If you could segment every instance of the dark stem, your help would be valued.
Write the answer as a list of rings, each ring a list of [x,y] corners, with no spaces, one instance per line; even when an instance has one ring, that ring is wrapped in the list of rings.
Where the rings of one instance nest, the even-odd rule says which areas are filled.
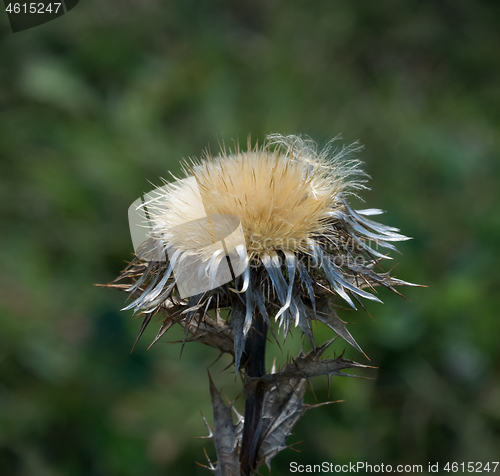
[[[252,474],[252,470],[256,469],[256,460],[261,427],[265,389],[264,384],[259,382],[252,394],[246,395],[245,406],[244,423],[240,456],[241,476],[249,476]],[[266,345],[267,325],[260,316],[257,316],[247,338],[243,358],[243,362],[245,362],[245,369],[247,377],[262,377],[265,373],[265,351]]]

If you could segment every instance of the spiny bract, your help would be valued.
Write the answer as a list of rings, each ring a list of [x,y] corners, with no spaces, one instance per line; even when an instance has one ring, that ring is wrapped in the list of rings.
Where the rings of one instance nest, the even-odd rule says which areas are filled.
[[[209,310],[229,309],[231,313],[230,330],[234,348],[232,352],[238,369],[246,338],[258,311],[271,330],[270,318],[275,317],[286,336],[291,324],[296,323],[312,343],[311,321],[316,319],[325,323],[359,350],[361,350],[347,330],[344,323],[328,305],[328,299],[333,295],[339,296],[354,308],[360,297],[378,301],[377,297],[364,289],[382,285],[394,291],[393,285],[413,285],[374,270],[378,261],[388,257],[375,249],[379,247],[396,250],[390,242],[407,240],[398,229],[380,224],[366,217],[383,213],[379,209],[352,210],[346,198],[365,188],[366,176],[360,168],[360,162],[348,157],[357,148],[353,146],[336,149],[332,140],[323,150],[318,150],[313,141],[295,136],[269,135],[263,147],[227,153],[224,149],[216,158],[207,154],[202,161],[185,162],[186,177],[196,180],[201,200],[197,199],[192,188],[184,184],[159,187],[149,211],[153,225],[150,238],[161,242],[166,250],[175,245],[179,259],[190,253],[198,253],[204,243],[186,240],[192,235],[189,224],[204,215],[232,215],[240,220],[246,246],[245,267],[243,274],[226,284],[186,299],[180,297],[169,260],[144,261],[139,253],[119,279],[127,278],[136,281],[125,289],[137,299],[124,309],[140,310],[146,315],[139,336],[157,311],[166,310],[166,316],[155,342],[176,322],[182,323],[186,331],[195,334],[200,322],[207,323]],[[222,261],[214,256],[203,257],[210,273]]]

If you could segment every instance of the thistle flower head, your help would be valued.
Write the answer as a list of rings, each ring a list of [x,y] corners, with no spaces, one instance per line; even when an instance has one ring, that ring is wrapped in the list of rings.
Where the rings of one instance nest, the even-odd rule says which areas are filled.
[[[366,175],[362,172],[359,161],[349,158],[356,146],[335,148],[333,141],[320,151],[311,140],[293,136],[270,135],[263,146],[229,152],[223,151],[215,157],[208,154],[201,160],[184,163],[186,179],[157,189],[148,206],[151,223],[150,239],[167,250],[176,249],[169,259],[145,262],[140,253],[121,276],[135,281],[126,290],[138,298],[127,307],[142,311],[146,316],[141,332],[159,309],[167,310],[166,317],[155,341],[175,322],[180,322],[190,332],[207,322],[209,310],[231,309],[230,327],[234,344],[233,352],[237,369],[244,347],[245,339],[258,313],[270,327],[270,318],[276,318],[286,337],[291,325],[299,326],[312,343],[311,320],[321,320],[361,351],[333,310],[325,304],[335,294],[353,307],[362,298],[379,301],[377,297],[365,289],[382,285],[394,291],[393,285],[410,284],[374,270],[378,261],[388,257],[376,248],[396,249],[391,242],[409,239],[394,228],[380,224],[366,217],[383,213],[379,209],[353,210],[346,199],[365,187]],[[172,272],[175,264],[196,255],[206,276],[213,276],[226,262],[220,247],[211,247],[218,236],[227,237],[236,229],[231,217],[238,218],[245,247],[234,246],[243,266],[225,284],[184,299]],[[208,233],[199,233],[200,226],[206,226]],[[211,221],[210,216],[220,216],[220,220]],[[201,217],[209,217],[208,221],[200,222]]]
[[[207,159],[191,169],[199,186],[202,199],[208,214],[230,214],[238,217],[242,225],[249,257],[261,257],[269,251],[309,252],[308,240],[316,238],[328,230],[329,213],[340,206],[339,198],[343,192],[363,187],[358,177],[363,174],[357,169],[357,161],[341,161],[342,157],[348,150],[344,149],[329,157],[328,149],[318,153],[313,143],[294,137],[284,138],[274,135],[265,147]],[[281,147],[271,149],[273,143]]]

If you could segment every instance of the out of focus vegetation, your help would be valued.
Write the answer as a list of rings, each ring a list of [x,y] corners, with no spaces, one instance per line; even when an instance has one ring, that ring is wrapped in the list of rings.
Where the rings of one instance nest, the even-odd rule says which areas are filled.
[[[130,355],[140,324],[129,312],[119,313],[126,295],[92,286],[112,280],[132,255],[126,208],[170,171],[179,172],[179,158],[197,155],[209,144],[216,151],[218,140],[246,142],[248,132],[261,141],[268,132],[307,134],[321,143],[342,132],[345,143],[359,139],[366,148],[360,153],[374,190],[362,194],[368,206],[386,209],[382,222],[398,226],[415,240],[401,244],[394,275],[430,287],[403,290],[412,303],[381,290],[383,304],[366,305],[370,314],[343,312],[353,334],[379,370],[363,373],[375,380],[333,378],[329,398],[345,402],[307,412],[288,441],[302,452],[283,451],[273,463],[273,476],[287,475],[291,460],[305,463],[366,461],[385,464],[499,460],[500,436],[500,293],[499,145],[500,141],[500,3],[493,1],[256,1],[82,1],[71,13],[34,29],[12,35],[5,14],[0,15],[0,252],[0,475],[5,476],[111,476],[210,474],[194,462],[205,463],[203,447],[214,457],[211,443],[193,437],[207,434],[198,409],[211,421],[207,368],[217,355],[198,344],[188,344],[179,360],[180,346],[160,343],[146,350],[155,333],[152,326]],[[216,382],[233,399],[240,385],[229,372],[218,374],[229,361],[220,362],[210,369]],[[313,382],[317,401],[328,400],[326,378]],[[294,353],[301,345],[298,332],[288,345]],[[320,327],[315,332],[320,343],[332,335]],[[368,363],[350,347],[346,356]],[[174,330],[163,342],[180,338]],[[340,353],[346,345],[337,341],[334,348]],[[275,345],[268,354],[280,354]]]

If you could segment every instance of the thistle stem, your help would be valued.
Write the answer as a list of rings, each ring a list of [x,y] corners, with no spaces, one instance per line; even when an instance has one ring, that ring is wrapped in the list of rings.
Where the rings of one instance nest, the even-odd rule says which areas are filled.
[[[245,406],[244,423],[240,456],[241,476],[250,476],[256,467],[256,463],[257,453],[262,421],[263,408],[265,392],[265,387],[263,383],[259,382],[252,393],[245,396]],[[265,374],[265,354],[267,330],[267,325],[261,317],[257,316],[247,338],[245,347],[244,358],[246,375],[250,378],[261,377]]]

